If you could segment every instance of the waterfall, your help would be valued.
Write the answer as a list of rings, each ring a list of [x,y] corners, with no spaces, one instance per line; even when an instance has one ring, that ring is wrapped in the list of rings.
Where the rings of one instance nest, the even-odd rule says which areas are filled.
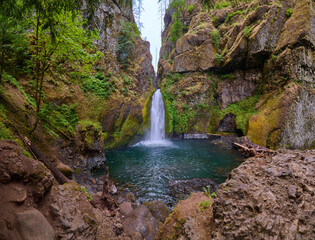
[[[151,122],[151,126],[149,136],[149,141],[160,141],[165,139],[165,112],[163,98],[159,88],[154,94],[152,97],[152,101],[150,113]]]

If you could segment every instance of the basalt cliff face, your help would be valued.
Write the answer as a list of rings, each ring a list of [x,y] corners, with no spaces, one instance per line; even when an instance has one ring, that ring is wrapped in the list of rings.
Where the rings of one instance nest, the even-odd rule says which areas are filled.
[[[315,129],[314,118],[315,109],[314,82],[315,78],[314,51],[315,34],[314,29],[314,2],[310,0],[290,1],[256,0],[252,1],[240,1],[236,4],[216,0],[215,6],[208,8],[204,6],[198,1],[190,1],[183,7],[179,18],[180,24],[176,20],[176,9],[170,8],[164,17],[165,29],[162,34],[163,44],[161,48],[158,72],[159,83],[164,96],[167,115],[167,130],[168,134],[195,133],[207,133],[226,132],[234,132],[249,136],[254,143],[272,148],[284,147],[301,148],[314,146],[314,134]],[[224,117],[232,113],[236,119],[228,122],[231,127],[222,127]],[[172,38],[172,34],[177,29],[174,24],[181,25],[180,36],[176,39]]]

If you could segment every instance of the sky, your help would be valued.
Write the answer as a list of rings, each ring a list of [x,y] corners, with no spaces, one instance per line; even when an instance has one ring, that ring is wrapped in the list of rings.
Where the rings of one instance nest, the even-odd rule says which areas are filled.
[[[141,21],[143,24],[143,28],[141,29],[142,37],[145,41],[146,40],[150,42],[150,50],[153,58],[152,63],[154,67],[154,68],[156,72],[159,53],[159,52],[161,45],[161,16],[160,16],[158,0],[143,0],[143,9],[144,9],[141,15]]]

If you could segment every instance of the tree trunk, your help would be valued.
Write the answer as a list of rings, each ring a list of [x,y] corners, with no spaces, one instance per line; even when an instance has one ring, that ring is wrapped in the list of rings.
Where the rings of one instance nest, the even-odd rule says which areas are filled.
[[[68,178],[53,165],[41,152],[38,148],[29,141],[28,140],[28,144],[30,148],[36,157],[45,164],[45,165],[52,173],[55,178],[60,184],[69,183],[71,182]]]

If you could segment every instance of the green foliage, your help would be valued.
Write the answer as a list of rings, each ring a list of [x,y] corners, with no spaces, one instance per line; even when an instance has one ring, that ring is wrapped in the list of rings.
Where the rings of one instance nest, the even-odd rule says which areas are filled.
[[[219,78],[224,79],[231,79],[231,80],[235,78],[235,75],[229,74],[225,74],[223,75],[219,75]]]
[[[223,56],[221,54],[217,53],[215,55],[216,62],[219,64],[223,63],[225,61]]]
[[[218,112],[219,118],[222,119],[225,115],[229,113],[233,113],[236,117],[235,121],[236,123],[236,127],[242,131],[245,136],[246,132],[246,129],[249,118],[256,113],[257,113],[257,111],[255,107],[258,102],[260,97],[259,95],[254,95],[256,96],[249,97],[239,102],[231,104],[226,108],[222,110],[217,110]]]
[[[91,128],[92,128],[93,131],[97,131],[98,132],[102,130],[102,127],[100,123],[98,122],[93,121],[86,119],[88,120],[81,120],[77,123],[81,126],[81,129],[86,131],[87,130]]]
[[[81,87],[84,92],[89,92],[93,93],[98,96],[106,98],[108,98],[110,95],[115,89],[115,84],[113,84],[110,82],[108,77],[105,77],[99,73],[94,77],[95,76],[86,75],[82,75],[81,78]]]
[[[0,122],[0,139],[7,139],[12,140],[13,138],[12,139],[13,134],[11,130],[8,128],[6,126],[3,122]]]
[[[182,35],[184,27],[183,23],[181,22],[179,18],[175,20],[170,29],[170,36],[169,41],[174,43],[178,42],[177,41]]]
[[[208,209],[211,205],[211,204],[210,200],[205,200],[199,203],[199,212],[198,210],[199,213],[206,209]]]
[[[181,21],[181,13],[185,7],[185,0],[173,0],[170,4],[170,6],[176,11],[173,13],[172,20],[174,21],[170,29],[170,34],[169,41],[175,43],[182,35],[183,31],[185,28],[182,22]]]
[[[118,40],[118,45],[116,51],[116,55],[117,59],[122,66],[123,68],[127,68],[130,64],[131,49],[133,48],[134,44],[135,38],[140,36],[140,32],[138,28],[137,27],[136,23],[122,21],[121,23],[121,27],[120,34]]]
[[[215,7],[213,8],[217,9],[220,9],[228,7],[231,5],[229,2],[226,1],[221,3],[216,3]]]
[[[188,14],[192,14],[195,8],[194,4],[190,4],[192,5],[187,6],[187,11],[190,13]]]
[[[88,201],[92,202],[91,201],[93,200],[92,196],[88,193],[85,186],[81,187],[81,188],[84,193],[85,193],[88,199]]]
[[[210,185],[209,184],[207,190],[204,186],[203,189],[205,194],[211,199],[213,199],[211,198],[217,194],[214,192],[211,193]]]
[[[210,34],[212,41],[213,46],[217,49],[219,49],[220,45],[220,41],[221,37],[219,30],[214,30],[216,31],[212,31]]]
[[[286,10],[285,14],[287,18],[291,17],[292,13],[293,15],[293,10],[294,9],[290,8]]]
[[[252,27],[248,26],[246,26],[243,31],[244,35],[245,38],[249,38],[250,35],[252,30]]]
[[[1,15],[1,10],[0,13],[0,85],[2,82],[2,77],[4,70],[11,73],[15,73],[26,72],[28,60],[26,53],[26,49],[27,43],[24,34],[25,33],[23,23],[24,25],[24,21],[17,25],[13,18]]]
[[[130,85],[132,80],[131,79],[129,76],[125,75],[124,74],[123,79],[124,84],[129,85]]]
[[[237,6],[239,2],[239,0],[228,0],[231,4],[233,7]]]
[[[225,20],[225,23],[227,23],[230,19],[236,15],[240,15],[244,13],[245,10],[241,11],[242,10],[238,10],[234,12],[228,14]]]
[[[75,130],[75,128],[78,122],[78,116],[76,113],[77,104],[69,105],[62,104],[61,106],[56,105],[52,103],[45,103],[43,108],[40,110],[39,114],[39,118],[55,128],[63,132],[69,132],[67,133],[73,134]]]

